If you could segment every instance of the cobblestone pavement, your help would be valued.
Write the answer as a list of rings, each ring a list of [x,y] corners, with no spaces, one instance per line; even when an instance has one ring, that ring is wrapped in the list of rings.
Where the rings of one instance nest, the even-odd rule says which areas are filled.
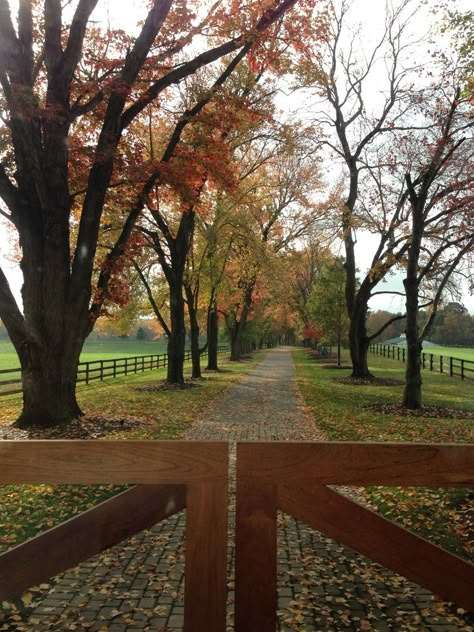
[[[279,630],[319,631],[362,630],[428,630],[436,632],[474,629],[453,614],[449,615],[443,603],[434,600],[431,594],[285,515],[280,513],[278,551],[279,598]],[[183,623],[183,588],[185,511],[63,574],[46,597],[19,630],[85,630],[119,632],[181,630]],[[295,386],[294,370],[289,349],[280,348],[269,352],[256,369],[209,404],[186,435],[191,440],[320,440],[324,437],[301,400]],[[229,545],[229,632],[232,628],[233,586],[233,549]],[[229,532],[233,532],[233,518],[231,509]]]

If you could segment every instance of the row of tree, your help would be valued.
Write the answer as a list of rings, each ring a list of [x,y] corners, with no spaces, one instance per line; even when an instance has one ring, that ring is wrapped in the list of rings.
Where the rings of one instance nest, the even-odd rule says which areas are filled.
[[[144,285],[155,314],[168,338],[168,380],[182,383],[185,336],[185,296],[192,330],[197,328],[196,310],[203,267],[209,269],[209,352],[216,341],[217,288],[222,280],[226,261],[226,278],[234,278],[225,317],[232,334],[233,357],[237,357],[258,280],[258,269],[267,249],[281,250],[290,237],[296,237],[312,207],[311,201],[298,217],[285,215],[287,208],[312,189],[312,165],[304,166],[304,142],[289,126],[273,123],[270,100],[275,91],[275,77],[314,49],[326,35],[326,20],[311,0],[189,2],[171,0],[144,2],[137,35],[101,24],[91,18],[99,0],[81,0],[63,5],[58,1],[21,0],[14,20],[7,0],[0,0],[0,77],[3,118],[0,178],[1,212],[18,238],[23,279],[21,310],[4,275],[0,270],[0,315],[21,362],[23,387],[23,410],[17,425],[61,423],[81,414],[75,395],[77,367],[83,344],[101,315],[130,302],[134,271]],[[160,297],[156,298],[155,283],[167,288],[166,319]],[[249,257],[249,233],[261,254]],[[302,36],[309,44],[301,51]]]
[[[20,0],[18,15],[13,20],[7,0],[0,0],[0,76],[3,118],[0,177],[1,212],[17,237],[24,282],[21,309],[0,269],[0,314],[21,361],[24,401],[19,425],[60,423],[81,414],[75,395],[77,366],[84,341],[100,317],[122,309],[137,310],[145,292],[151,311],[168,339],[168,381],[182,383],[186,325],[191,331],[194,377],[200,374],[199,334],[205,325],[211,369],[216,355],[219,314],[224,319],[236,361],[252,326],[256,340],[277,333],[288,337],[298,324],[309,331],[317,318],[340,344],[347,324],[354,377],[368,377],[367,346],[390,322],[369,336],[367,328],[368,305],[385,277],[397,268],[405,271],[408,370],[404,404],[421,405],[420,353],[422,340],[451,279],[474,247],[472,226],[474,150],[472,104],[465,75],[442,58],[432,79],[413,63],[413,46],[405,33],[416,12],[414,0],[404,0],[387,11],[383,33],[369,52],[350,23],[350,4],[305,0],[187,2],[176,0],[145,1],[137,37],[90,19],[100,0],[77,0],[62,7],[59,1]],[[309,123],[282,115],[276,96],[290,85],[313,103]],[[371,233],[375,250],[369,270],[361,275],[355,262],[358,231]],[[323,192],[321,168],[329,160],[340,179]],[[344,303],[338,299],[337,325],[331,333],[328,316],[335,313],[334,298],[344,283]],[[426,330],[420,331],[419,302],[432,306]],[[329,242],[344,245],[339,258],[330,253]],[[370,78],[378,75],[378,94],[370,93]]]

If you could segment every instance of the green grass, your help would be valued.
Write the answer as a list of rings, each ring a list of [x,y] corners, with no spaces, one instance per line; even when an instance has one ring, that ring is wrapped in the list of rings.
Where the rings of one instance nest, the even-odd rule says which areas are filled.
[[[82,362],[104,359],[166,353],[166,342],[162,340],[158,341],[139,341],[131,339],[132,340],[106,341],[86,341],[81,356]],[[19,363],[17,355],[12,344],[8,341],[4,340],[0,342],[0,370],[5,369],[10,369],[19,367]]]
[[[175,440],[180,439],[206,404],[237,379],[254,368],[263,357],[265,352],[257,352],[252,358],[240,363],[229,363],[220,358],[220,364],[225,370],[205,377],[195,388],[182,390],[146,392],[134,390],[135,387],[154,383],[166,377],[163,369],[97,384],[79,389],[78,398],[82,409],[88,414],[115,417],[135,417],[146,421],[136,432],[118,433],[103,439],[148,439]],[[0,487],[0,551],[10,548],[115,494],[123,488],[108,486],[30,485],[10,486]],[[3,426],[11,424],[20,412],[20,399],[4,400],[0,413],[0,434]]]
[[[474,348],[462,347],[424,347],[423,351],[426,353],[432,353],[438,355],[463,359],[474,361]]]
[[[340,384],[334,381],[335,377],[349,376],[350,370],[326,370],[303,350],[297,350],[294,354],[297,370],[298,385],[305,401],[313,412],[318,425],[326,434],[329,440],[358,441],[378,441],[440,443],[474,443],[474,421],[465,419],[449,419],[441,416],[428,418],[381,413],[367,410],[367,405],[400,403],[404,386],[368,386]],[[406,489],[373,487],[367,489],[368,501],[384,514],[433,541],[460,555],[469,556],[457,534],[455,516],[461,501],[474,492],[468,490],[411,488]],[[474,384],[434,373],[423,372],[424,404],[474,410]],[[404,379],[404,364],[369,354],[370,369],[376,376]]]

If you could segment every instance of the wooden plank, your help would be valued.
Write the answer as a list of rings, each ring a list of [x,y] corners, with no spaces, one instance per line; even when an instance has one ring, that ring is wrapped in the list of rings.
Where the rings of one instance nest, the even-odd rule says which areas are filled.
[[[214,478],[221,476],[223,463],[227,469],[227,444],[222,442],[158,441],[103,441],[99,440],[69,441],[4,441],[0,442],[0,484],[33,483],[96,484],[130,484],[135,483],[152,484],[165,483],[180,484]]]
[[[0,556],[0,601],[11,598],[61,572],[143,530],[183,509],[186,501],[184,486],[172,485],[139,485],[117,495],[16,547]]]
[[[187,487],[186,536],[184,631],[191,632],[202,630],[208,632],[226,632],[227,563],[227,520],[228,506],[227,471],[225,471],[221,481],[208,482],[201,485],[192,484]]]
[[[276,486],[249,476],[248,462],[244,452],[243,458],[238,451],[237,463],[236,531],[235,538],[235,632],[274,632],[276,628],[277,592],[276,584],[277,578],[276,542],[277,530]],[[238,449],[242,451],[242,444]]]
[[[1,374],[5,374],[12,373],[21,372],[21,368],[19,367],[15,368],[9,369],[4,369],[0,370],[0,376]]]
[[[278,486],[278,505],[280,509],[349,547],[385,566],[465,609],[474,610],[474,565],[461,559],[436,546],[385,518],[343,496],[335,491],[323,486],[313,487],[307,484],[294,487]]]
[[[21,383],[22,382],[21,378],[17,378],[13,379],[5,380],[0,381],[0,386],[15,384]]]
[[[439,444],[379,443],[352,443],[346,442],[306,443],[248,443],[239,445],[239,449],[244,451],[246,460],[255,476],[277,482],[285,482],[303,480],[312,481],[316,484],[333,484],[454,487],[474,487],[474,444],[443,445]]]
[[[13,390],[9,390],[4,392],[0,392],[0,397],[3,396],[11,395],[15,394],[22,393],[22,389],[17,389]]]

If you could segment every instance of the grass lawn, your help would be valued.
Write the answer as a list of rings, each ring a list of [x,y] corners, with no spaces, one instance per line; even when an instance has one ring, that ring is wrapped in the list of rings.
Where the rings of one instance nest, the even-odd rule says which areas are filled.
[[[368,386],[341,384],[334,381],[335,377],[349,376],[350,370],[327,370],[309,356],[305,350],[299,349],[293,353],[297,369],[298,385],[305,401],[314,413],[316,421],[329,440],[460,443],[474,443],[474,420],[418,417],[387,414],[367,410],[367,405],[400,403],[403,386]],[[454,519],[467,497],[474,499],[473,490],[409,488],[373,488],[367,488],[368,500],[384,514],[433,541],[460,555],[472,558],[473,551],[469,551],[458,536],[460,520]],[[474,383],[424,371],[424,404],[474,410]],[[404,379],[404,365],[400,362],[369,354],[370,369],[376,376]]]
[[[166,353],[166,342],[162,340],[158,341],[139,341],[132,339],[126,340],[100,341],[86,341],[81,356],[81,361],[88,361],[132,356],[161,354]],[[4,340],[0,342],[0,370],[20,367],[19,366],[18,358],[12,344],[8,341]]]
[[[426,353],[432,353],[434,354],[474,361],[474,348],[462,347],[424,347],[423,351]]]
[[[135,391],[133,387],[150,384],[165,378],[165,369],[114,380],[79,389],[78,398],[82,408],[88,415],[99,415],[117,418],[134,417],[147,420],[138,431],[110,435],[105,439],[155,439],[172,440],[180,439],[198,414],[211,399],[237,379],[254,368],[266,352],[257,352],[252,358],[240,363],[231,363],[220,359],[220,365],[226,370],[208,375],[193,389],[167,391]],[[122,488],[101,485],[93,486],[39,485],[0,486],[0,551],[4,551],[40,532],[45,530],[115,494]],[[20,411],[20,399],[7,398],[3,400],[0,415],[0,431],[17,417]]]

